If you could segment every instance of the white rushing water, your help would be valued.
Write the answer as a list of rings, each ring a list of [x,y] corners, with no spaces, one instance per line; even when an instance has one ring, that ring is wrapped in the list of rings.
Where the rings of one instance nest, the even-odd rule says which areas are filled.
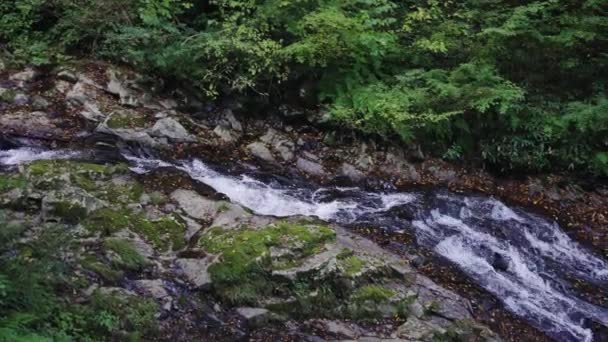
[[[263,179],[247,174],[232,175],[217,171],[199,160],[184,161],[173,163],[126,154],[134,172],[145,173],[159,167],[175,167],[186,172],[194,179],[210,186],[236,202],[259,214],[283,217],[296,215],[315,216],[325,220],[343,223],[364,223],[396,230],[410,229],[420,245],[433,250],[439,255],[455,264],[477,283],[497,297],[509,309],[559,341],[593,341],[593,333],[587,324],[591,321],[608,326],[608,309],[588,303],[574,293],[565,277],[580,278],[604,291],[608,290],[608,266],[606,262],[583,248],[564,233],[557,224],[515,208],[510,208],[498,200],[486,197],[457,195],[445,192],[411,193],[395,193],[367,192],[357,188],[317,188],[307,187],[295,182],[273,181],[272,175]],[[12,150],[0,152],[0,164],[12,164],[41,159],[70,157],[70,152],[42,152],[35,156],[28,152]]]
[[[0,150],[0,165],[12,166],[34,161],[39,160],[43,160],[66,159],[75,158],[81,155],[78,151],[60,150],[55,151],[34,147],[22,147],[20,148],[5,150]]]

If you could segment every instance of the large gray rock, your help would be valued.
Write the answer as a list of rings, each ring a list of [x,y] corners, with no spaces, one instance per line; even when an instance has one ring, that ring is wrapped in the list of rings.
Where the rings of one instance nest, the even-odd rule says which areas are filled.
[[[365,174],[352,165],[348,163],[343,163],[340,169],[340,171],[341,175],[346,177],[350,179],[351,181],[356,182],[360,181],[361,180],[365,177]]]
[[[175,262],[181,272],[185,277],[195,288],[199,288],[207,286],[211,284],[212,282],[210,274],[208,273],[208,269],[215,260],[211,257],[207,257],[202,259],[177,259]]]
[[[176,201],[181,209],[189,216],[196,219],[208,220],[213,218],[216,214],[218,210],[217,202],[209,200],[197,194],[195,191],[181,189],[175,191],[171,194],[171,198]]]
[[[65,131],[57,126],[55,122],[45,112],[38,111],[34,112],[19,112],[7,113],[0,116],[0,131],[7,134],[12,134],[30,138],[45,139],[62,139]]]
[[[294,154],[295,144],[288,137],[283,134],[272,128],[269,128],[266,132],[260,139],[263,142],[270,146],[272,150],[276,151],[283,161],[290,161],[294,159]]]
[[[300,158],[297,159],[296,164],[296,168],[305,173],[311,175],[319,177],[323,177],[327,174],[323,166],[320,164],[300,157]]]
[[[109,117],[105,121],[100,123],[96,128],[96,132],[108,134],[116,136],[125,141],[129,141],[138,143],[147,146],[156,147],[162,144],[165,145],[167,141],[160,141],[155,139],[150,136],[145,128],[110,128],[107,124]]]
[[[324,251],[303,260],[301,265],[297,267],[287,269],[275,270],[271,273],[275,276],[283,277],[289,280],[294,281],[300,277],[314,273],[317,277],[321,278],[337,269],[337,262],[336,257],[343,250],[336,245],[331,245]]]
[[[420,175],[417,171],[414,166],[407,161],[403,154],[396,151],[395,153],[389,152],[385,155],[385,159],[384,163],[380,167],[381,171],[386,173],[409,181],[417,182],[421,179]]]
[[[77,82],[66,95],[66,100],[73,105],[78,106],[83,105],[87,102],[94,100],[94,93],[90,90],[85,82]]]
[[[108,73],[109,81],[106,87],[106,91],[112,94],[119,96],[120,100],[120,104],[127,106],[138,106],[138,101],[137,97],[127,84],[120,73],[114,70],[109,70]]]
[[[248,145],[247,148],[252,155],[257,158],[264,161],[269,162],[275,162],[275,158],[274,157],[270,151],[266,146],[264,143],[259,142],[255,142]]]
[[[19,86],[19,87],[23,87],[24,84],[32,81],[36,78],[38,74],[35,70],[31,68],[28,68],[23,71],[13,74],[9,77],[9,79],[16,82]]]
[[[181,124],[176,120],[172,118],[164,118],[157,121],[153,127],[149,130],[151,136],[160,137],[165,137],[177,142],[193,141],[195,140]]]
[[[271,314],[269,310],[262,308],[258,308],[242,307],[236,309],[237,313],[246,321],[250,328],[260,326],[266,323],[270,317]]]
[[[240,138],[240,134],[239,133],[224,126],[220,125],[219,125],[214,128],[213,132],[220,138],[223,143],[229,144],[234,143]]]

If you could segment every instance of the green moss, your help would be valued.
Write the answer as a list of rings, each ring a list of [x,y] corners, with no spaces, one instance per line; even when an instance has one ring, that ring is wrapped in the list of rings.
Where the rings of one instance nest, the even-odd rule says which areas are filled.
[[[339,262],[340,264],[343,268],[346,275],[351,277],[359,273],[363,268],[365,264],[365,262],[357,256],[354,255],[340,260]]]
[[[304,226],[284,223],[279,224],[256,230],[251,229],[229,230],[224,230],[220,228],[213,228],[201,238],[200,243],[203,248],[211,253],[223,255],[221,262],[212,265],[209,270],[216,289],[220,296],[229,301],[236,304],[254,304],[250,300],[257,301],[272,291],[274,286],[269,281],[269,273],[274,266],[269,257],[269,251],[271,247],[278,247],[287,248],[298,252],[300,259],[316,253],[324,247],[325,243],[335,238],[335,231],[323,226]],[[250,296],[251,293],[258,293],[257,297]],[[245,295],[235,295],[242,291]]]
[[[86,208],[82,207],[80,204],[66,201],[54,203],[53,208],[51,212],[54,215],[63,219],[69,223],[75,223],[79,222],[87,216],[87,212]]]
[[[157,326],[155,316],[159,309],[157,304],[151,299],[128,295],[117,291],[110,293],[103,293],[97,290],[93,296],[92,306],[98,311],[104,311],[116,317],[122,329],[131,332],[150,333],[156,330]]]
[[[142,213],[134,212],[127,208],[117,209],[103,208],[91,214],[85,223],[85,227],[92,231],[100,231],[104,234],[109,235],[123,229],[129,229],[136,233],[140,234],[145,240],[153,244],[155,248],[161,251],[165,251],[171,248],[174,250],[182,249],[185,245],[184,234],[185,236],[186,227],[184,223],[180,221],[179,217],[175,215],[170,215],[157,220],[147,220]]]
[[[0,101],[10,103],[14,102],[15,99],[17,94],[14,90],[10,89],[8,89],[0,93]]]
[[[77,173],[90,175],[90,177],[97,176],[105,176],[113,174],[117,168],[113,166],[84,162],[67,160],[38,160],[29,164],[27,168],[32,176],[40,176],[59,175],[67,173],[72,174]]]
[[[144,127],[146,123],[146,118],[136,115],[127,115],[123,113],[119,114],[114,114],[110,117],[106,123],[108,127],[113,129],[128,128]]]
[[[81,264],[84,268],[95,273],[104,280],[110,283],[114,284],[118,282],[124,275],[122,271],[114,269],[100,261],[96,257],[92,255],[87,255],[82,259]]]
[[[100,198],[114,204],[123,204],[133,202],[139,200],[144,191],[143,185],[138,182],[131,182],[122,185],[108,184],[101,187],[94,192]]]
[[[27,180],[23,176],[19,175],[4,174],[0,174],[0,191],[2,192],[11,190],[17,188],[25,188],[27,184]]]
[[[219,213],[225,212],[229,210],[230,208],[229,204],[225,202],[220,202],[222,203],[218,206],[217,211]]]
[[[116,239],[107,239],[104,243],[104,247],[108,250],[114,252],[118,257],[118,259],[113,260],[117,267],[123,268],[129,270],[140,270],[148,264],[148,260],[143,256],[134,248],[130,242],[126,240]]]
[[[392,290],[380,286],[374,285],[367,285],[356,290],[351,297],[351,298],[354,303],[361,304],[369,302],[377,304],[388,302],[395,294]]]
[[[88,217],[84,223],[85,228],[92,231],[99,231],[104,234],[108,235],[131,226],[133,220],[131,211],[128,209],[120,209],[116,210],[109,208],[102,208],[94,212]]]
[[[157,206],[163,204],[167,202],[168,200],[167,196],[162,193],[158,191],[155,191],[149,194],[150,198],[150,203]]]
[[[179,220],[177,216],[170,215],[158,220],[151,221],[138,217],[132,230],[142,235],[158,249],[162,251],[166,251],[170,248],[173,250],[179,250],[185,247],[185,241],[184,237],[186,230],[185,224]]]

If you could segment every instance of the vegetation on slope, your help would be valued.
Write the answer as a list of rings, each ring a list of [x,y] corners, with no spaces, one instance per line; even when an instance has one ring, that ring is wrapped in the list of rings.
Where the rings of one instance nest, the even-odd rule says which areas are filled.
[[[214,0],[191,2],[184,0],[52,0],[11,0],[0,3],[0,37],[16,60],[26,63],[48,64],[83,55],[99,57],[121,62],[193,85],[204,96],[212,98],[237,92],[287,101],[301,89],[313,94],[317,105],[326,111],[328,120],[402,143],[418,143],[444,158],[480,161],[501,170],[572,170],[603,175],[608,174],[608,100],[606,96],[606,82],[608,74],[608,3],[602,0],[546,0],[542,1],[466,0],[462,1],[414,0],[402,1],[380,0]]]

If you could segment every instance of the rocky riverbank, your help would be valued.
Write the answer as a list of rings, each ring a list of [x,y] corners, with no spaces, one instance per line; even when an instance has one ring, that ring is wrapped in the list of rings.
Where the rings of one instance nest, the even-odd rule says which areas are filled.
[[[426,158],[418,150],[387,146],[339,132],[318,129],[319,115],[284,108],[261,119],[236,103],[218,109],[175,90],[170,96],[155,92],[162,84],[125,70],[91,61],[53,70],[2,71],[0,75],[0,131],[5,149],[26,142],[52,147],[91,148],[87,158],[99,163],[68,160],[35,161],[0,175],[0,199],[5,225],[19,225],[26,236],[12,247],[15,258],[30,258],[26,246],[42,239],[67,239],[56,256],[69,266],[74,287],[65,300],[89,305],[104,297],[104,309],[120,319],[121,324],[101,333],[120,339],[132,336],[163,340],[275,340],[353,339],[422,341],[439,340],[500,340],[543,340],[547,338],[498,307],[494,316],[482,317],[480,309],[471,307],[466,285],[452,291],[441,286],[448,284],[444,271],[425,272],[412,261],[425,255],[402,255],[386,246],[387,238],[378,238],[377,230],[367,235],[385,246],[381,246],[343,228],[306,217],[283,219],[256,215],[175,170],[165,168],[139,177],[130,171],[117,152],[123,146],[150,148],[170,159],[197,155],[220,163],[237,160],[285,175],[297,173],[320,183],[355,184],[376,189],[392,184],[404,190],[426,186],[444,186],[456,191],[481,192],[536,209],[559,220],[571,234],[601,253],[608,254],[607,189],[599,187],[588,189],[562,176],[501,179]],[[604,306],[607,299],[599,293],[593,301]],[[393,233],[388,240],[400,239]]]

